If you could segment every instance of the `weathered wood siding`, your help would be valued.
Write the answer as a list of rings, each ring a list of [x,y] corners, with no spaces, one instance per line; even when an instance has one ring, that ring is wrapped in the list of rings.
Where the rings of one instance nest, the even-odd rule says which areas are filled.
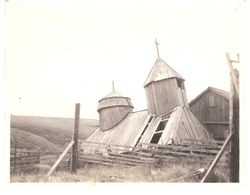
[[[109,129],[113,127],[123,120],[128,114],[128,113],[132,112],[132,107],[126,106],[113,106],[115,107],[110,107],[100,110],[99,117],[100,128],[101,130],[105,130]]]
[[[193,114],[190,110],[189,108],[179,106],[177,109],[175,109],[171,115],[166,127],[163,133],[159,143],[162,144],[166,144],[171,143],[171,140],[173,140],[175,144],[180,144],[183,140],[187,139],[196,140],[210,141],[212,138],[208,131],[206,129],[201,123]]]
[[[191,111],[190,109],[184,107],[183,110],[182,116],[181,118],[181,122],[186,125],[183,126],[185,126],[184,128],[179,126],[180,130],[179,128],[178,132],[182,132],[186,130],[189,132],[189,139],[200,140],[211,140],[212,138],[210,134],[200,121],[195,116]]]
[[[159,117],[155,117],[157,118],[153,118],[146,131],[142,137],[139,143],[150,143],[151,138],[152,138],[155,131],[161,120],[161,118]]]
[[[227,135],[228,124],[229,120],[229,100],[222,96],[210,90],[204,94],[195,102],[191,105],[190,106],[192,111],[207,127],[211,134],[213,134],[214,138],[219,139],[221,139]]]
[[[206,124],[207,128],[210,132],[213,137],[219,140],[224,140],[227,136],[229,133],[229,125],[225,124]]]
[[[217,94],[212,92],[213,91],[208,91],[207,93],[203,95],[200,99],[193,104],[191,105],[191,109],[196,116],[202,121],[215,122],[213,121],[220,122],[228,122],[229,120],[229,100]],[[210,99],[213,98],[213,100]]]
[[[98,128],[97,128],[95,132],[88,137],[86,141],[109,144],[128,146],[135,146],[138,140],[144,129],[149,118],[149,116],[147,110],[143,110],[145,111],[140,111],[127,114],[129,115],[117,125],[107,131],[103,131]],[[82,148],[86,153],[93,153],[97,151],[98,151],[98,144],[96,147],[88,149],[84,147],[83,143]]]
[[[178,87],[176,90],[177,90],[179,105],[182,106],[189,107],[188,101],[187,100],[186,91],[185,90]]]
[[[100,129],[103,130],[107,130],[113,127],[122,121],[128,114],[128,113],[132,112],[133,108],[130,98],[127,97],[117,96],[112,97],[108,96],[109,97],[105,97],[99,101],[98,109],[99,115],[99,119]],[[115,94],[116,95],[118,94],[113,91],[111,95]]]
[[[171,114],[168,122],[163,133],[161,138],[160,139],[158,143],[161,144],[171,144],[172,139],[175,138],[175,134],[180,122],[180,120],[182,113],[182,109],[179,107],[177,107]]]
[[[177,89],[177,85],[175,77],[170,79],[167,79],[155,82],[152,83],[145,87],[149,111],[150,113],[158,116],[163,114],[169,111],[180,104]]]
[[[155,102],[154,98],[153,85],[151,84],[149,85],[145,88],[147,103],[147,105],[149,113],[153,114],[151,115],[156,115]]]

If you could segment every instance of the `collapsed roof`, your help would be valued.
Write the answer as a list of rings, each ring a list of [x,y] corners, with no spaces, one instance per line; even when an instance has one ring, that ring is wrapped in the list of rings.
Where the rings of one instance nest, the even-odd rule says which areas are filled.
[[[205,141],[213,139],[203,125],[194,115],[189,108],[179,106],[170,111],[170,112],[158,117],[156,116],[150,116],[146,110],[131,113],[120,123],[118,125],[107,131],[102,131],[98,127],[94,132],[86,141],[89,142],[104,143],[110,145],[119,145],[135,147],[141,143],[147,143],[170,144],[179,144],[187,139]],[[100,153],[104,152],[102,148],[91,148],[85,147],[86,145],[82,144],[82,149],[84,153]]]

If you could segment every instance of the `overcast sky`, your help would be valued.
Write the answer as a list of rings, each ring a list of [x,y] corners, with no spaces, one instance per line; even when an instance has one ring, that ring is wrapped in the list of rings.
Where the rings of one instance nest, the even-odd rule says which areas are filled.
[[[10,114],[64,117],[74,117],[74,104],[77,102],[81,103],[81,118],[98,118],[97,108],[99,100],[112,90],[112,80],[115,80],[115,87],[117,91],[131,98],[136,110],[147,109],[147,104],[143,84],[157,57],[154,41],[155,37],[160,44],[159,49],[161,58],[186,79],[185,83],[189,102],[209,86],[229,91],[229,71],[224,52],[230,51],[233,57],[238,52],[242,53],[242,46],[244,42],[244,0],[181,1],[151,0],[147,1],[131,0],[122,1],[114,0],[97,1],[90,0],[11,0],[6,3],[5,39],[6,51],[5,60],[9,107]]]

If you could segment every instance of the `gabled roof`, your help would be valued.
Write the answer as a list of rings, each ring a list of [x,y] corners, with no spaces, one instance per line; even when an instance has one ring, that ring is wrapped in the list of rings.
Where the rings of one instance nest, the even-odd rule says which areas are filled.
[[[226,91],[221,90],[213,87],[208,87],[208,88],[201,93],[201,94],[196,97],[191,101],[190,102],[189,104],[190,106],[200,99],[201,97],[209,91],[215,92],[217,94],[229,100],[229,97],[230,93]]]
[[[183,80],[184,80],[184,78],[172,68],[163,60],[160,58],[158,58],[155,63],[150,72],[144,84],[144,87],[151,83],[151,82],[158,81],[165,79],[172,78],[179,78]]]

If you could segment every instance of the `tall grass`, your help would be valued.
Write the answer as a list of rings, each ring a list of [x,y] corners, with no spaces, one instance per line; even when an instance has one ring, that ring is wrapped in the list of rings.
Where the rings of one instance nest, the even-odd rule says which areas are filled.
[[[158,167],[154,166],[133,166],[135,167],[120,166],[116,165],[111,167],[99,165],[86,165],[78,170],[76,174],[71,174],[65,171],[59,171],[55,173],[49,178],[45,174],[29,175],[21,175],[11,176],[11,182],[168,182],[174,180],[174,182],[198,182],[201,180],[201,176],[197,175],[192,177],[182,178],[182,176],[187,175],[193,171],[205,166],[205,164],[187,163],[171,163],[166,165]],[[210,179],[210,182],[228,182],[228,170],[226,166],[220,165],[215,169],[214,173]]]

